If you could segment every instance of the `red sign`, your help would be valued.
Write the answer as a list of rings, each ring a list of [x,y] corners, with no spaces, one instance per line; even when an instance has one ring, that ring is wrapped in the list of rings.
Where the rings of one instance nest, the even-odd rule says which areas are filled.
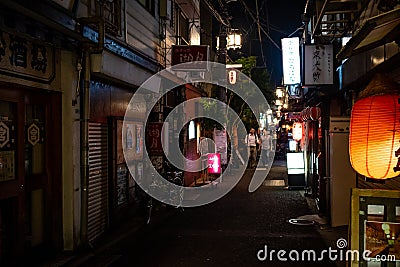
[[[162,131],[163,123],[148,123],[147,134],[147,149],[150,154],[159,154],[163,153],[162,142],[162,137],[161,133]]]
[[[217,153],[209,153],[208,156],[208,173],[211,174],[220,174],[221,172],[221,154]]]
[[[172,45],[172,52],[171,63],[173,70],[190,71],[204,71],[208,70],[208,64],[207,62],[209,58],[209,46],[205,45]],[[176,65],[183,63],[187,63],[192,62],[195,64],[190,64],[190,66],[181,66],[177,67]]]

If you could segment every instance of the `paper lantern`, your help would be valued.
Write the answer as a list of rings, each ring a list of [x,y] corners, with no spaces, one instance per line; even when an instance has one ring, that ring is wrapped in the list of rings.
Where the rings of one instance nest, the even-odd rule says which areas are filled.
[[[310,117],[313,120],[318,120],[320,118],[321,114],[321,109],[318,107],[312,107],[309,109]]]
[[[385,82],[383,77],[378,77],[371,82],[367,87],[369,92],[373,91],[376,92],[376,87],[379,86],[382,92],[384,88],[392,88],[391,93],[387,94],[367,96],[364,90],[360,95],[364,97],[355,102],[351,114],[349,147],[350,159],[352,167],[359,173],[367,177],[377,179],[385,179],[398,176],[400,173],[396,171],[398,166],[398,153],[396,153],[400,146],[400,110],[399,97],[397,93],[393,93],[393,89],[396,85],[387,86],[381,83]]]
[[[302,113],[302,117],[303,121],[308,121],[306,120],[310,119],[310,111],[309,109],[311,108],[307,107],[304,109],[303,109],[301,113]]]
[[[307,107],[306,110],[306,114],[307,120],[311,120],[311,107]]]
[[[234,70],[230,70],[228,73],[228,79],[230,84],[236,84],[237,78],[237,72]]]
[[[297,141],[301,140],[302,138],[303,132],[302,127],[302,123],[298,122],[295,122],[293,125],[293,129],[292,131],[293,135],[293,139]]]

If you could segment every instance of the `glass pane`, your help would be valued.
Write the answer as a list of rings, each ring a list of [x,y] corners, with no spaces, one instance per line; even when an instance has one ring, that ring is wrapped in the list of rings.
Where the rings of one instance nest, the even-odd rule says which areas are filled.
[[[396,222],[400,222],[400,207],[398,206],[396,206],[396,212],[395,210],[396,214]]]
[[[44,147],[45,141],[45,110],[44,106],[40,105],[26,105],[25,128],[25,170],[26,174],[39,174],[44,172],[45,146]]]
[[[384,217],[385,209],[384,205],[368,205],[368,211],[367,209],[368,215],[368,220],[373,221],[383,221]]]
[[[381,264],[381,262],[374,261],[371,261],[367,262],[367,267],[379,267],[383,266]]]
[[[384,206],[382,205],[368,205],[368,215],[382,215],[383,217],[384,213]]]
[[[15,179],[15,154],[16,146],[15,142],[16,132],[16,103],[8,102],[4,101],[0,101],[0,181],[6,181]]]

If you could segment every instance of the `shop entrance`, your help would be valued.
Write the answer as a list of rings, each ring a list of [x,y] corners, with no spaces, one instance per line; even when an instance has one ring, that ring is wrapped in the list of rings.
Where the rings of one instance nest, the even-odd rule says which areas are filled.
[[[61,99],[60,94],[35,91],[18,88],[12,88],[5,85],[0,85],[0,264],[11,263],[21,260],[21,256],[30,253],[36,257],[49,253],[60,246],[61,236],[61,139]]]

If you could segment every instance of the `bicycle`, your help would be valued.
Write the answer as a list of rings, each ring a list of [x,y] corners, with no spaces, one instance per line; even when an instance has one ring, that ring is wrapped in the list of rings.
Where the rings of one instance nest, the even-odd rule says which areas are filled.
[[[179,204],[174,208],[178,208],[181,207],[183,211],[183,209],[182,205],[183,201],[184,191],[183,184],[184,186],[184,178],[183,171],[173,171],[169,172],[166,172],[166,176],[165,178],[170,182],[178,186],[179,194],[177,194],[177,190],[170,190],[169,193],[169,197],[172,199],[178,197],[179,197]],[[155,179],[154,178],[154,174],[152,173],[151,175],[152,181],[150,185],[149,186],[149,192],[152,192],[154,190],[162,190],[166,191],[168,189],[165,185],[161,184],[157,184]],[[152,212],[154,205],[153,197],[151,197],[151,194],[148,194],[147,209],[147,219],[146,223],[149,224],[151,220]]]
[[[153,197],[148,192],[147,211],[147,219],[146,224],[149,224],[151,220],[152,211],[153,207]],[[156,183],[155,184],[154,173],[151,173],[151,184],[149,186],[149,192],[153,191],[154,190],[158,187]]]
[[[175,194],[177,193],[172,190],[170,192],[170,197],[172,198],[179,197],[179,204],[174,208],[178,208],[180,207],[183,209],[182,205],[184,193],[184,176],[183,171],[169,171],[171,172],[167,172],[167,177],[166,177],[168,181],[178,186],[179,186],[179,195]]]

